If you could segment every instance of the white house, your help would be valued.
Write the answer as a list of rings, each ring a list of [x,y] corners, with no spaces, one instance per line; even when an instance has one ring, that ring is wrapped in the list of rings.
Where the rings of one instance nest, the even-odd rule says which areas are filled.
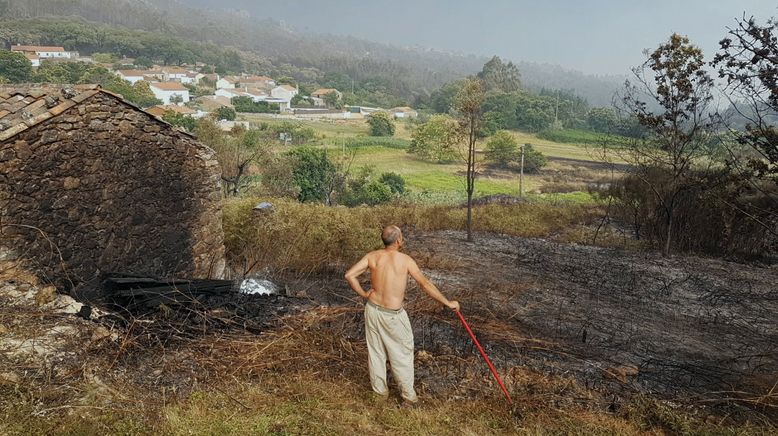
[[[34,54],[25,53],[24,55],[31,63],[33,67],[39,67],[40,65],[40,58],[38,55]]]
[[[270,89],[276,85],[276,82],[271,78],[266,76],[248,75],[246,76],[241,76],[239,79],[239,84],[241,88],[253,88]]]
[[[289,99],[281,98],[276,98],[270,97],[263,100],[270,104],[278,104],[281,112],[286,112],[291,110],[291,103]]]
[[[389,110],[393,117],[398,118],[414,118],[418,116],[418,112],[407,106],[405,107],[397,107]]]
[[[77,57],[77,53],[73,52],[65,51],[63,47],[55,46],[38,46],[16,45],[11,45],[11,51],[32,54],[36,55],[41,59],[69,59]]]
[[[233,89],[236,87],[236,83],[239,82],[233,77],[228,76],[220,78],[216,81],[216,88],[219,89]]]
[[[162,101],[165,106],[171,104],[171,99],[175,96],[180,96],[182,101],[177,104],[181,104],[189,102],[190,98],[188,89],[179,82],[157,82],[153,83],[150,83],[150,90],[152,91],[156,98]]]
[[[180,81],[183,83],[188,83],[183,80],[189,76],[190,72],[184,68],[178,67],[166,67],[162,69],[163,73],[163,81]]]
[[[117,74],[120,78],[129,82],[133,85],[137,82],[145,79],[145,72],[137,70],[117,70]]]
[[[298,94],[298,90],[296,88],[289,85],[281,85],[276,87],[271,90],[271,97],[277,99],[285,99],[291,101],[292,98]]]

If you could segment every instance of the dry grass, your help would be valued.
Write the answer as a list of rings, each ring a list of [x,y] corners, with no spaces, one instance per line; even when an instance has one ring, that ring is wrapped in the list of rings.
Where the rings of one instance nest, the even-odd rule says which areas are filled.
[[[251,208],[262,199],[242,199],[229,202],[224,208],[225,243],[233,264],[246,271],[268,268],[279,274],[290,270],[300,273],[311,273],[342,269],[355,261],[367,251],[380,247],[379,231],[384,225],[393,224],[412,230],[461,230],[465,228],[466,209],[454,206],[408,205],[399,204],[357,208],[329,207],[318,204],[305,204],[283,199],[269,199],[275,206],[275,210],[267,214],[255,214]],[[492,232],[530,237],[541,237],[556,234],[573,225],[591,222],[597,217],[597,207],[589,205],[566,205],[532,204],[506,205],[490,204],[474,208],[474,227],[476,231]]]

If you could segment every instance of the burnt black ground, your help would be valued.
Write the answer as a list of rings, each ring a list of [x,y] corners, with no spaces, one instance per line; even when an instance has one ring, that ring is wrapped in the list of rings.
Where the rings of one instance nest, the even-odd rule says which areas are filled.
[[[588,387],[612,394],[616,399],[642,392],[680,401],[740,409],[744,403],[730,399],[767,393],[778,380],[778,268],[687,256],[663,257],[657,253],[636,252],[491,234],[476,234],[476,243],[465,243],[463,232],[448,231],[410,234],[406,249],[446,295],[462,302],[462,310],[498,367],[527,366],[543,373],[573,376]],[[471,354],[476,352],[455,317],[430,301],[412,285],[406,305],[412,321],[417,349],[442,354]],[[359,305],[356,297],[338,277],[289,284],[290,288],[306,287],[306,295],[317,303]],[[361,339],[362,332],[359,320],[355,320],[352,338]]]

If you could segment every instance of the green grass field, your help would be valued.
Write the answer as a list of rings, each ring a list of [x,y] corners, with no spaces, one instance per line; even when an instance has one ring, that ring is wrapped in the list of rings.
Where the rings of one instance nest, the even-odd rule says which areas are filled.
[[[352,172],[367,166],[373,167],[376,174],[391,172],[401,174],[406,181],[407,198],[411,200],[448,203],[464,201],[465,197],[464,163],[434,163],[422,160],[405,150],[410,144],[412,128],[407,122],[397,122],[395,137],[376,138],[368,136],[369,128],[364,120],[299,120],[295,121],[316,130],[316,145],[327,148],[333,157],[339,158],[353,156],[350,168]],[[540,200],[550,199],[556,200],[591,201],[593,197],[584,191],[587,182],[604,179],[606,171],[597,169],[582,169],[588,161],[596,166],[599,162],[597,147],[580,143],[560,143],[541,138],[533,134],[514,130],[513,134],[520,144],[528,143],[548,157],[549,163],[540,174],[524,174],[524,193]],[[475,188],[475,197],[497,194],[517,195],[519,191],[519,174],[515,171],[491,169],[481,164]],[[244,117],[251,122],[279,123],[283,121],[255,115]],[[554,158],[580,160],[582,166],[576,166],[567,161],[555,161]],[[552,185],[564,185],[566,192],[555,193]],[[478,149],[485,145],[481,142]]]

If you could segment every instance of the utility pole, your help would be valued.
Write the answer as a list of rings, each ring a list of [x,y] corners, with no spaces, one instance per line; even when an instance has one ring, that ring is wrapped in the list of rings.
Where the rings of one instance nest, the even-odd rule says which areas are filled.
[[[519,191],[519,195],[522,199],[523,197],[523,182],[524,166],[525,150],[525,146],[530,144],[526,144],[521,146],[521,151],[520,172]]]

